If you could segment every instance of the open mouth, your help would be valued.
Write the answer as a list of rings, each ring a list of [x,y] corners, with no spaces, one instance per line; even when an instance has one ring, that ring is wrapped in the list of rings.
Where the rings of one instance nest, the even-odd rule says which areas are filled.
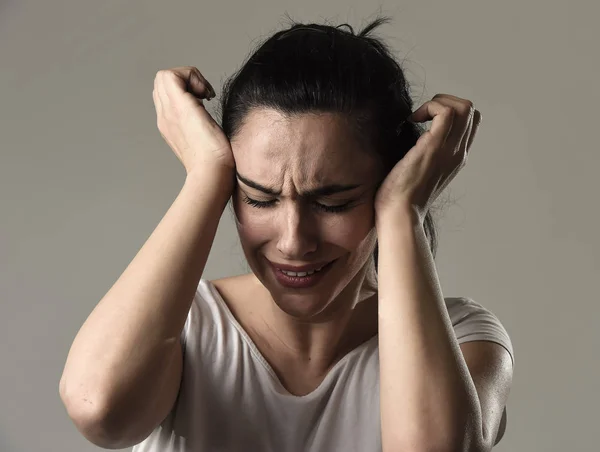
[[[278,282],[285,287],[298,288],[307,288],[315,285],[326,275],[337,259],[336,259],[319,268],[308,271],[298,272],[283,270],[278,268],[272,263],[271,267]]]
[[[298,272],[288,271],[280,269],[277,270],[279,270],[283,273],[288,276],[297,277],[304,277],[309,276],[315,273],[320,271],[324,268],[330,264],[326,264],[317,269],[311,271],[305,272]]]

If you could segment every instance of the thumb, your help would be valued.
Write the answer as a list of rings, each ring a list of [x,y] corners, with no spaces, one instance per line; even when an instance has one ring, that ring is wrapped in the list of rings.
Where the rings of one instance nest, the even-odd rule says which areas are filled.
[[[208,81],[204,77],[197,68],[192,68],[188,77],[188,81],[186,85],[187,91],[199,98],[206,98],[208,101],[216,96],[214,89]]]
[[[431,120],[432,116],[428,110],[428,103],[426,102],[414,111],[408,118],[409,121],[414,122],[425,122]]]

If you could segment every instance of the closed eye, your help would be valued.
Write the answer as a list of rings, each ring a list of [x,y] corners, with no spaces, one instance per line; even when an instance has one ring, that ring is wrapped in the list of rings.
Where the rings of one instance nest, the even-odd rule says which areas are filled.
[[[326,205],[320,203],[314,202],[315,207],[323,211],[331,213],[337,213],[342,212],[349,209],[351,202],[349,202],[339,205],[332,206]],[[244,196],[243,199],[244,202],[254,207],[259,208],[265,208],[272,207],[276,202],[276,200],[264,201],[260,201]]]

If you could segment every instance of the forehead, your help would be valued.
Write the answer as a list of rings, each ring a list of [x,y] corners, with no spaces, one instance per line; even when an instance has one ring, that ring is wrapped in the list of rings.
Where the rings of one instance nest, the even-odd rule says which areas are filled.
[[[307,188],[332,183],[366,182],[375,177],[378,162],[375,156],[364,147],[352,128],[352,124],[342,116],[334,113],[307,113],[288,116],[271,109],[254,109],[247,116],[241,129],[231,142],[237,169],[239,173],[260,183],[267,183],[276,187],[282,187],[290,183],[297,187]]]

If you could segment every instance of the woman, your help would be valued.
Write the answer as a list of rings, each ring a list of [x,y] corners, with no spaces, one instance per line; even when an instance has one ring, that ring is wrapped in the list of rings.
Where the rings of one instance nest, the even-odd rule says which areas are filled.
[[[386,20],[378,19],[356,36],[351,28],[297,24],[268,38],[226,85],[222,101],[222,130],[202,104],[216,94],[197,68],[183,67],[158,72],[153,93],[159,130],[188,172],[182,191],[142,249],[85,322],[70,348],[59,391],[70,416],[84,436],[101,447],[122,448],[134,445],[137,452],[230,451],[489,451],[500,438],[513,367],[511,341],[496,316],[471,299],[443,297],[435,269],[435,233],[428,207],[464,165],[481,117],[469,100],[440,94],[414,111],[403,72],[382,43],[368,34]],[[231,197],[240,239],[252,273],[210,281],[201,278],[221,214]],[[418,124],[433,121],[428,132]]]

